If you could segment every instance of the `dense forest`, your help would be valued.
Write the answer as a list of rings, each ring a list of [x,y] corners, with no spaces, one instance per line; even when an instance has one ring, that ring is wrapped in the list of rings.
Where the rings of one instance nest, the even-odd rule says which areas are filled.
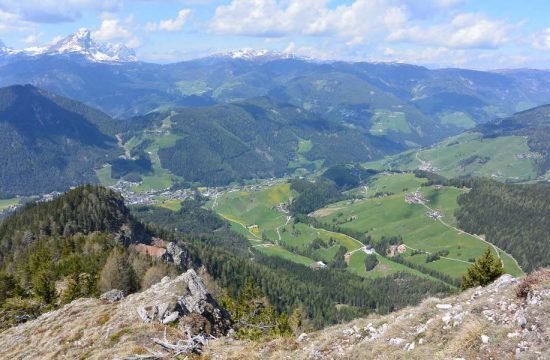
[[[294,200],[290,206],[290,209],[295,215],[300,214],[308,214],[327,205],[344,199],[345,197],[337,187],[334,182],[330,180],[320,179],[314,182],[301,179],[295,179],[290,181],[291,189],[298,193],[298,197]]]
[[[515,185],[501,183],[486,179],[477,179],[470,182],[472,189],[459,197],[458,202],[460,206],[456,214],[459,227],[471,233],[484,234],[487,240],[508,252],[517,260],[524,270],[531,271],[537,268],[550,265],[550,261],[547,255],[550,251],[550,211],[548,205],[550,201],[550,184],[537,184]]]
[[[197,182],[207,185],[223,185],[244,179],[280,176],[291,171],[290,163],[300,157],[304,157],[305,163],[301,165],[306,167],[314,161],[322,161],[329,165],[366,160],[402,148],[388,140],[378,138],[367,133],[360,133],[341,126],[336,123],[314,115],[303,109],[265,97],[234,103],[202,108],[184,109],[171,116],[173,133],[182,136],[174,145],[159,150],[159,156],[163,166],[188,181]],[[306,138],[309,146],[300,148]],[[161,116],[152,119],[157,121]]]
[[[117,156],[119,152],[113,135],[119,122],[98,111],[76,102],[27,85],[28,86],[14,86],[0,89],[0,196],[31,195],[49,192],[56,190],[63,191],[74,185],[98,182],[94,170],[108,160]]]
[[[6,219],[0,226],[0,329],[36,317],[42,313],[80,297],[97,296],[104,292],[115,288],[127,294],[148,287],[166,275],[174,275],[178,272],[175,266],[136,252],[129,244],[148,240],[144,226],[133,219],[119,194],[101,187],[85,186],[71,191],[49,202],[28,205]]]

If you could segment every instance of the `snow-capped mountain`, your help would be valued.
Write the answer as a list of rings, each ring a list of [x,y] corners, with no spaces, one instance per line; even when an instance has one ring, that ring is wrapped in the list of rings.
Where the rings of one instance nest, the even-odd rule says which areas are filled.
[[[296,55],[291,53],[283,52],[278,52],[265,49],[259,49],[245,48],[225,53],[221,53],[217,54],[211,56],[211,58],[224,58],[237,59],[251,61],[269,61],[287,59],[296,59],[301,58]]]
[[[133,62],[138,61],[133,50],[121,44],[116,44],[100,43],[95,40],[90,30],[86,29],[80,29],[79,31],[64,38],[52,45],[43,47],[35,47],[19,50],[15,50],[8,48],[2,43],[0,43],[0,55],[44,56],[69,55],[83,56],[88,60],[96,62]]]

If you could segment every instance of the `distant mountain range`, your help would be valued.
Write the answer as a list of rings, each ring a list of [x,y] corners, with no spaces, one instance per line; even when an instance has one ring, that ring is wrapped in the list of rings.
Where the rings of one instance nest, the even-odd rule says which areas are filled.
[[[0,45],[0,86],[28,83],[83,102],[116,117],[129,117],[174,107],[193,107],[238,101],[260,96],[269,96],[316,113],[320,116],[333,118],[346,125],[367,126],[373,118],[380,123],[372,132],[385,135],[392,131],[397,136],[405,130],[414,133],[418,123],[431,123],[437,130],[436,139],[461,132],[466,128],[525,109],[550,102],[550,72],[539,70],[514,70],[489,72],[460,69],[434,69],[398,63],[324,62],[299,57],[287,52],[280,53],[264,50],[245,49],[172,64],[156,64],[139,61],[132,50],[122,45],[103,44],[95,40],[91,31],[83,29],[54,44],[46,47],[16,50]],[[431,143],[434,139],[422,135],[410,141],[419,144]],[[405,125],[402,120],[391,121],[384,114],[405,118]]]
[[[158,165],[187,181],[209,184],[221,184],[249,178],[277,176],[341,163],[370,161],[406,150],[429,146],[498,118],[504,118],[522,110],[550,103],[550,71],[524,69],[488,72],[459,69],[431,69],[407,64],[379,63],[320,62],[285,53],[248,49],[172,64],[156,64],[139,61],[131,50],[122,45],[104,44],[97,41],[89,30],[83,29],[50,46],[15,51],[0,43],[0,86],[7,86],[0,92],[0,125],[6,129],[2,134],[0,190],[8,194],[51,191],[84,182],[98,182],[92,168],[108,163],[123,150],[116,146],[115,134],[125,133],[124,139],[134,136],[141,146],[135,149],[151,172],[147,152],[149,139],[140,137],[141,132],[159,130],[167,117],[172,120],[171,139],[158,147]],[[539,159],[531,178],[540,175],[548,166]],[[47,167],[53,168],[58,180],[39,177]],[[529,150],[526,144],[520,144],[520,133],[516,138],[518,156]],[[124,163],[117,175],[124,176],[137,165]],[[460,162],[459,170],[486,160],[472,158],[468,164]],[[535,150],[530,156],[546,156],[541,151]],[[535,135],[529,134],[529,147],[535,140]],[[521,179],[516,172],[508,176]]]
[[[121,44],[103,44],[96,41],[89,29],[82,29],[77,32],[48,46],[40,47],[34,47],[18,50],[9,48],[0,42],[0,59],[7,61],[16,61],[23,57],[60,56],[58,55],[82,57],[90,61],[114,63],[133,62],[138,61],[134,51]]]

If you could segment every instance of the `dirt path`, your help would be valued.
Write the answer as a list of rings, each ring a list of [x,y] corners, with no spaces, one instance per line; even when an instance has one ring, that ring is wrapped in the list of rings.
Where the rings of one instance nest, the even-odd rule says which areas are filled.
[[[132,158],[129,150],[124,146],[123,141],[121,134],[116,134],[115,136],[117,140],[117,146],[121,148],[124,152],[126,158],[130,160],[133,160],[133,158]]]
[[[251,234],[254,238],[259,239],[261,238],[248,229],[248,227],[243,223],[235,219],[230,218],[223,214],[219,212],[218,213],[219,215],[225,219],[229,221],[237,224],[241,226]]]
[[[279,241],[283,240],[282,239],[282,237],[280,233],[280,228],[284,226],[288,225],[288,224],[292,218],[292,217],[287,215],[286,217],[286,221],[284,225],[281,225],[276,228],[277,236],[278,236],[278,240],[277,245],[279,245]]]
[[[442,218],[438,218],[438,221],[445,226],[459,232],[474,238],[483,242],[492,247],[496,252],[499,260],[504,268],[504,263],[500,254],[501,251],[510,257],[514,262],[519,269],[523,272],[523,270],[515,258],[503,250],[499,248],[495,245],[487,241],[481,237],[467,232],[445,222]],[[431,211],[435,211],[435,210],[426,205],[423,201],[419,203],[424,206],[424,207]],[[421,189],[418,187],[417,192]],[[459,259],[454,259],[457,260]]]

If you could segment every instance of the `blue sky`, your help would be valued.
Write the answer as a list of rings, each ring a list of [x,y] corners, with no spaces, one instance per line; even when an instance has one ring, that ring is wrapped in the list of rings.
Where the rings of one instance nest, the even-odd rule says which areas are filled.
[[[157,62],[172,62],[242,48],[263,48],[289,52],[320,59],[339,59],[355,61],[397,61],[418,64],[436,68],[449,66],[484,69],[528,67],[550,69],[550,1],[546,0],[352,0],[229,0],[222,1],[196,0],[0,0],[0,39],[9,47],[18,48],[44,45],[83,28],[89,28],[100,41],[124,43],[134,49],[141,60]]]

